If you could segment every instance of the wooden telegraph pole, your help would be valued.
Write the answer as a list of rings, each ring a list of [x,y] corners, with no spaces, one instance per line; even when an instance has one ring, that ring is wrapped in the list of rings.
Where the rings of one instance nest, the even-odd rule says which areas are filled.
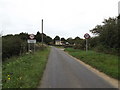
[[[42,47],[43,45],[43,18],[42,20]]]

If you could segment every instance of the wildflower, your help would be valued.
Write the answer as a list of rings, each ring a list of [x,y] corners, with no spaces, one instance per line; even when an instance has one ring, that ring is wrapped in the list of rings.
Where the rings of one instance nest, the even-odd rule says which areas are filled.
[[[10,76],[9,74],[8,77]]]
[[[7,79],[10,80],[10,77]]]
[[[23,77],[18,78],[21,80],[22,78]]]

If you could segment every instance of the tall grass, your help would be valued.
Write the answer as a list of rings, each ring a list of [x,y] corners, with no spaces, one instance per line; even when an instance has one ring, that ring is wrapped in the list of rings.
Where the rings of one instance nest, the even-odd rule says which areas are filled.
[[[2,81],[3,85],[3,88],[36,88],[43,74],[43,72],[45,68],[47,61],[47,59],[50,49],[48,48],[45,49],[41,51],[38,51],[33,54],[24,55],[16,58],[16,57],[9,59],[8,61],[3,63],[3,76],[2,74],[3,78],[2,76],[3,82]]]

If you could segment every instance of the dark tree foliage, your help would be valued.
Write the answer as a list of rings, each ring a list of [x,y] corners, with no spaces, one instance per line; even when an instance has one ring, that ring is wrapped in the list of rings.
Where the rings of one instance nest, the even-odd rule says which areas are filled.
[[[66,42],[66,39],[62,37],[61,40],[61,41],[65,46]]]
[[[46,35],[46,34],[43,33],[43,42],[46,44],[50,44],[52,42],[52,38],[51,37]],[[39,30],[35,36],[37,42],[41,42],[42,40],[42,33],[40,33]]]
[[[21,33],[17,36],[21,37],[19,38],[25,41],[28,39],[28,33],[22,33],[24,32]]]
[[[57,36],[54,38],[54,45],[55,43],[56,40],[60,40],[60,38],[61,37]]]
[[[38,31],[35,37],[37,42],[41,42],[41,40],[42,36],[40,32]]]
[[[118,52],[119,56],[120,54],[120,13],[119,16],[117,18],[117,23],[118,35],[118,47],[119,45]]]
[[[95,48],[98,44],[99,46],[99,37],[93,37],[89,39],[88,42],[90,47],[93,48]]]
[[[74,43],[75,44],[74,47],[76,49],[84,49],[85,43],[84,45],[84,40],[77,36],[76,38],[75,36]]]
[[[27,51],[27,44],[28,34],[26,33],[21,33],[19,34],[14,34],[16,35],[9,34],[11,35],[2,36],[2,48],[3,54],[2,52],[3,61],[7,58],[9,58],[13,56],[17,56],[21,54],[22,54],[22,53]]]
[[[61,41],[66,41],[65,38],[61,38]]]
[[[16,56],[20,54],[21,47],[22,41],[20,38],[16,37],[17,38],[11,37],[8,36],[8,38],[6,37],[4,38],[3,36],[2,41],[2,52],[3,50],[2,55],[3,60],[6,58],[10,58],[12,56],[16,55]]]
[[[46,40],[45,43],[49,45],[53,42],[52,38],[48,36],[46,36]]]
[[[74,43],[76,44],[80,44],[82,40],[81,38],[77,36],[76,38],[75,36]]]
[[[95,35],[99,35],[102,31],[103,30],[101,25],[98,25],[92,30],[89,31],[91,32]]]
[[[13,56],[17,56],[22,54],[23,53],[27,52],[28,50],[27,51],[28,48],[27,39],[29,39],[29,37],[28,33],[25,33],[21,32],[23,33],[13,35],[11,34],[4,36],[2,36],[2,48],[3,54],[2,52],[3,61],[7,59],[5,58],[9,58]],[[50,44],[51,41],[52,43],[52,38],[44,34],[43,35],[45,45],[46,44]],[[37,39],[37,42],[41,42],[41,33],[39,32],[38,31],[36,35],[35,36],[36,41]]]
[[[68,37],[67,42],[72,45],[74,44],[74,39],[70,38],[69,39]]]
[[[60,40],[60,38],[61,37],[57,36],[53,39],[56,40]]]
[[[116,50],[117,52],[119,48],[118,42],[119,42],[118,36],[119,37],[118,33],[119,35],[118,29],[119,25],[118,20],[117,18],[108,18],[110,19],[106,19],[103,21],[103,25],[98,25],[92,30],[89,31],[96,35],[99,35],[97,37],[91,38],[90,43],[91,41],[90,46],[93,47],[99,47],[99,49],[105,49],[105,53],[106,52],[108,51],[109,53],[113,52],[113,54]]]

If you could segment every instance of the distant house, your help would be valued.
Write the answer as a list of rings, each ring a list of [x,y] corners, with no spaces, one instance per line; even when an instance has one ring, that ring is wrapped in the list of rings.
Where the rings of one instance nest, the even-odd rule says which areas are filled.
[[[65,41],[61,41],[61,45],[65,45]]]
[[[58,40],[56,40],[55,43],[55,45],[69,45],[69,43],[64,41]]]
[[[66,42],[66,45],[70,45],[69,42]]]
[[[55,43],[55,45],[62,45],[61,40],[56,40]]]

